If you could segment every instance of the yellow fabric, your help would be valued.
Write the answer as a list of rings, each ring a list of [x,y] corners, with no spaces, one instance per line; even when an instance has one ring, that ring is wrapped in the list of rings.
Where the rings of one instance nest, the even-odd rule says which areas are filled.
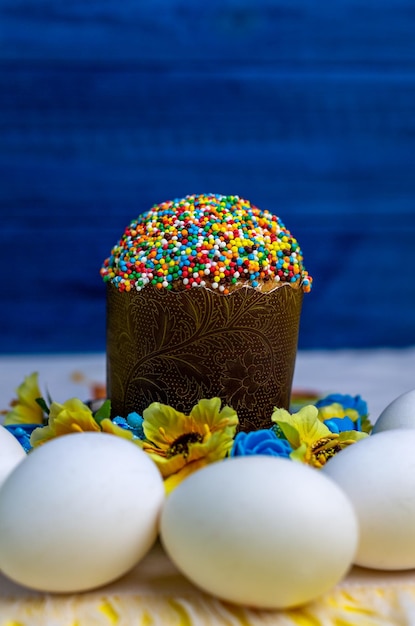
[[[22,588],[0,575],[0,626],[116,626],[326,626],[394,626],[415,624],[415,571],[405,572],[375,572],[356,568],[335,588],[317,600],[296,610],[276,611],[257,610],[228,604],[199,591],[179,573],[163,552],[158,543],[147,557],[131,572],[121,579],[101,589],[73,595],[56,594],[44,594]]]

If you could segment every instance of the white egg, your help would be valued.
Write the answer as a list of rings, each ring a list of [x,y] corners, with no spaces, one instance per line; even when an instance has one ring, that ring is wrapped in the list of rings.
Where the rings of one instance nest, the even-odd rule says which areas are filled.
[[[392,401],[381,413],[375,423],[373,429],[373,434],[392,429],[407,428],[415,428],[415,390],[412,390],[401,395]]]
[[[26,458],[26,452],[16,438],[4,427],[0,425],[0,486],[12,471],[22,460]]]
[[[248,606],[273,609],[297,606],[315,598],[332,587],[344,576],[352,562],[357,544],[357,522],[352,506],[345,495],[334,483],[316,470],[291,460],[266,456],[233,457],[208,466],[191,475],[168,496],[161,514],[161,540],[169,556],[180,570],[196,585],[206,591],[227,601]]]
[[[132,442],[110,434],[88,432],[68,435],[49,441],[30,453],[24,463],[20,464],[3,484],[0,493],[0,569],[11,579],[25,586],[48,592],[69,592],[82,591],[103,585],[121,576],[134,566],[148,551],[157,537],[159,515],[164,497],[164,489],[161,475],[152,460]]]
[[[360,537],[355,563],[361,566],[384,570],[415,569],[415,430],[402,429],[382,432],[368,437],[345,449],[331,459],[324,467],[322,471],[336,481],[349,497],[353,504],[359,521]]]

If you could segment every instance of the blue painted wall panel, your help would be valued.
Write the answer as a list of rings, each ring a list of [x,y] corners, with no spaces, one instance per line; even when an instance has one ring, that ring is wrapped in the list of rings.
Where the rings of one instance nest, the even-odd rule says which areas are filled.
[[[0,1],[0,204],[1,208],[0,261],[5,276],[0,311],[0,352],[103,350],[105,346],[105,293],[98,267],[131,219],[157,202],[193,192],[236,193],[280,215],[299,240],[315,283],[312,293],[305,298],[300,341],[300,348],[398,346],[415,345],[415,282],[413,278],[415,222],[414,134],[415,130],[415,8],[409,0],[318,3],[253,0],[202,3],[174,0],[148,3],[104,1],[77,2]]]

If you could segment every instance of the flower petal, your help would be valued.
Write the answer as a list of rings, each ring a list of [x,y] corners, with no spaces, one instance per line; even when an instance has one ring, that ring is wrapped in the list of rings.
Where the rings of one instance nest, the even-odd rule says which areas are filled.
[[[168,448],[173,442],[176,439],[185,432],[194,432],[194,426],[191,419],[182,413],[167,405],[162,404],[158,402],[154,402],[143,411],[143,430],[146,438],[158,447],[162,449]]]
[[[355,410],[351,408],[344,407],[338,403],[334,403],[329,405],[325,405],[321,407],[318,407],[318,415],[320,420],[323,421],[333,418],[346,418],[346,417],[355,422],[359,419],[359,413]]]
[[[43,427],[39,427],[32,431],[30,438],[30,444],[32,448],[34,448],[41,445],[47,441],[52,439],[55,437],[55,433],[53,429],[49,426],[45,426]]]
[[[369,436],[368,433],[353,430],[351,431],[343,431],[339,433],[338,443],[343,447],[348,445],[359,441]]]
[[[237,413],[231,408],[226,406],[221,410],[221,400],[217,398],[200,400],[193,408],[188,416],[168,406],[158,403],[152,403],[143,413],[143,428],[145,440],[136,442],[153,460],[157,465],[164,479],[172,478],[168,485],[175,485],[179,476],[186,476],[188,466],[195,467],[222,459],[230,453],[238,422]]]
[[[297,448],[291,452],[289,456],[292,460],[302,462],[306,462],[306,457],[308,448],[306,444],[304,443]]]
[[[272,429],[261,429],[256,431],[246,432],[241,431],[236,436],[234,440],[230,455],[233,456],[260,455],[266,455],[287,457],[291,454],[292,449],[288,441],[277,436]]]
[[[207,424],[211,432],[219,430],[229,429],[233,434],[236,432],[236,428],[238,424],[238,419],[236,411],[227,405],[221,410],[221,402],[220,398],[212,398],[210,399],[202,399],[191,409],[190,417],[194,419],[199,425]]]
[[[164,482],[164,486],[166,495],[170,494],[183,480],[196,471],[202,468],[208,463],[203,459],[199,460],[189,464],[186,464],[181,470],[174,474],[171,474]]]
[[[295,449],[303,443],[311,445],[318,440],[330,434],[330,430],[318,418],[318,409],[312,405],[307,405],[292,415],[284,409],[275,409],[272,415],[272,421],[276,423],[281,429],[289,442]]]
[[[44,417],[44,413],[42,409],[36,401],[42,395],[38,385],[38,373],[35,372],[24,378],[24,380],[16,390],[17,399],[13,404],[12,410],[7,413],[4,420],[4,425],[9,425],[19,423],[33,424],[38,423],[43,423]]]
[[[356,423],[348,417],[339,418],[335,417],[331,417],[333,418],[325,419],[323,423],[329,428],[331,432],[335,433],[339,433],[345,431],[350,431],[355,430]]]
[[[56,436],[58,436],[76,431],[92,431],[99,432],[100,428],[93,416],[91,409],[77,398],[68,400],[63,404],[52,402],[50,407],[49,424],[54,431]]]

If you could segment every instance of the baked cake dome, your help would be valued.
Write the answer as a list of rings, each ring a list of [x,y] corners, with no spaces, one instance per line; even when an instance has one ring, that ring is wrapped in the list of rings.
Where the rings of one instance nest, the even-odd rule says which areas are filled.
[[[238,196],[225,196],[217,194],[204,195],[192,195],[155,205],[148,211],[132,221],[100,270],[104,281],[109,281],[121,291],[140,290],[149,284],[175,291],[196,287],[209,288],[225,294],[243,286],[250,286],[261,291],[268,291],[288,282],[293,287],[301,287],[305,293],[311,290],[312,280],[304,267],[302,252],[297,241],[285,226],[280,218],[266,210],[262,210]]]

